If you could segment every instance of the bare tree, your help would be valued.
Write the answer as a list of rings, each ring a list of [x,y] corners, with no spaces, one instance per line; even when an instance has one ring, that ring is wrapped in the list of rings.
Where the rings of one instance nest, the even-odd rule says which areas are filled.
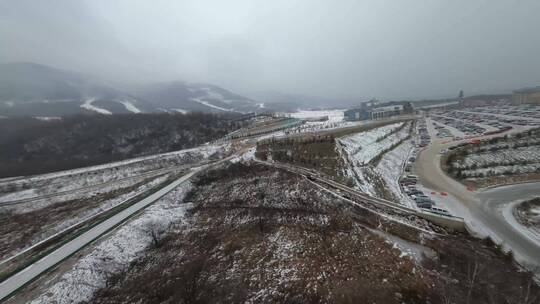
[[[157,219],[153,219],[146,223],[145,229],[146,233],[150,236],[152,240],[152,244],[154,247],[158,247],[161,245],[161,241],[166,232],[170,229],[170,224],[162,222]]]
[[[467,275],[467,281],[469,289],[468,289],[466,301],[469,304],[471,299],[472,293],[478,281],[478,277],[481,270],[477,259],[475,257],[474,263],[468,262]]]
[[[534,278],[532,275],[528,280],[526,289],[525,290],[521,290],[521,294],[520,301],[518,301],[518,303],[523,304],[528,304],[537,303],[540,299],[540,292],[534,292],[534,291],[530,289],[535,285]],[[538,272],[540,270],[539,267],[535,267],[532,271],[533,274]]]

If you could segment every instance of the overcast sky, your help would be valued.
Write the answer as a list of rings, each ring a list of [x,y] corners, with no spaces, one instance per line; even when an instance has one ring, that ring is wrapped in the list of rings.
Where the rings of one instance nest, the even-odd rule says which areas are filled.
[[[132,0],[50,1],[0,0],[0,61],[30,61],[93,74],[121,81],[158,81],[178,79],[193,82],[210,82],[243,94],[255,91],[273,91],[331,97],[350,97],[409,98],[454,96],[462,88],[467,93],[502,92],[521,87],[540,85],[540,0],[445,0],[372,1],[348,0],[282,0],[218,0],[136,1]]]

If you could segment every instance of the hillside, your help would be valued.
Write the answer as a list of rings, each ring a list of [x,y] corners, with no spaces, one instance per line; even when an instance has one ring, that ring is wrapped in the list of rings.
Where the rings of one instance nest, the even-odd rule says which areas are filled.
[[[194,84],[185,82],[176,81],[172,82],[158,83],[141,86],[133,90],[134,94],[148,101],[157,110],[174,111],[183,113],[197,111],[221,113],[226,112],[253,112],[262,110],[261,106],[255,101],[214,85],[206,84]]]
[[[96,303],[531,303],[539,293],[529,274],[517,271],[510,258],[499,251],[489,242],[457,234],[436,234],[391,221],[317,187],[308,180],[281,170],[254,164],[234,164],[229,167],[202,175],[193,185],[185,196],[173,194],[165,199],[170,210],[183,210],[176,218],[163,222],[147,221],[144,227],[125,229],[135,235],[132,243],[148,245],[134,248],[128,243],[119,241],[125,236],[119,231],[106,241],[87,251],[65,275],[54,279],[49,289],[38,298],[36,303],[49,303],[61,298],[66,301]],[[119,259],[116,254],[138,250],[127,259]],[[92,272],[85,271],[91,264]]]
[[[152,110],[145,102],[128,93],[117,89],[101,81],[89,76],[33,63],[10,63],[0,65],[0,114],[7,116],[60,116],[76,114],[95,114],[130,113],[147,112]]]
[[[2,116],[32,116],[53,117],[77,114],[110,114],[162,112],[212,112],[216,113],[233,112],[252,112],[261,110],[260,104],[255,101],[211,84],[195,84],[177,81],[144,85],[135,87],[123,85],[130,88],[119,88],[114,84],[105,82],[94,77],[71,71],[62,70],[47,66],[33,63],[9,63],[0,65],[0,112]]]
[[[141,115],[131,114],[117,115],[113,117],[106,115],[82,115],[70,117],[61,120],[45,121],[29,118],[0,119],[0,154],[0,177],[35,174],[99,164],[139,156],[190,148],[218,138],[235,129],[238,125],[227,120],[227,116],[219,116],[211,114],[195,113],[191,114],[145,114]]]

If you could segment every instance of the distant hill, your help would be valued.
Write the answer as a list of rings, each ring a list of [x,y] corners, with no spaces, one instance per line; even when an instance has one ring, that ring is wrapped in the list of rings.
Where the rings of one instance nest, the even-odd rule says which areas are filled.
[[[133,114],[105,115],[76,115],[54,120],[45,120],[28,117],[19,117],[0,119],[0,177],[37,174],[106,163],[129,158],[191,148],[221,137],[241,126],[240,122],[230,120],[239,115],[234,113],[221,115],[206,113],[172,114],[154,113],[142,115]]]
[[[261,106],[258,102],[231,92],[227,90],[211,84],[193,84],[185,82],[172,82],[151,84],[130,89],[120,89],[111,84],[99,80],[90,76],[34,63],[8,63],[0,65],[0,113],[4,116],[61,116],[77,114],[105,114],[164,112],[212,112],[216,113],[233,112],[251,112],[260,110]]]
[[[0,112],[7,116],[59,116],[75,114],[84,114],[99,113],[103,114],[148,112],[153,110],[145,102],[130,94],[115,88],[90,76],[33,63],[9,63],[0,65]]]
[[[173,82],[157,83],[139,87],[134,89],[133,93],[147,101],[156,109],[168,111],[175,111],[182,112],[191,111],[214,112],[218,113],[229,112],[254,112],[262,110],[261,104],[251,99],[231,92],[218,86],[207,84],[198,84],[177,81]]]

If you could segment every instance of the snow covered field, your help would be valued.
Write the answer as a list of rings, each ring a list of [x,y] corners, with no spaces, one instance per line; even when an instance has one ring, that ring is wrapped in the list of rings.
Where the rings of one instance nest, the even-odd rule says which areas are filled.
[[[152,232],[161,235],[166,232],[173,223],[182,223],[186,210],[191,206],[183,202],[184,195],[191,189],[191,184],[187,183],[178,187],[149,207],[138,217],[124,225],[91,248],[87,249],[69,270],[60,277],[46,283],[45,290],[30,303],[80,303],[91,300],[94,293],[100,288],[104,287],[109,277],[124,270],[139,254],[153,243]]]
[[[127,110],[133,113],[141,113],[142,111],[135,106],[131,101],[126,100],[122,101],[118,101],[125,106],[126,110]]]
[[[124,179],[117,181],[112,181],[99,186],[100,187],[91,187],[87,189],[83,189],[82,191],[69,192],[52,196],[46,196],[37,198],[30,201],[14,204],[0,205],[0,210],[4,211],[8,211],[14,214],[26,213],[37,210],[59,203],[73,200],[88,199],[104,193],[109,193],[133,186],[139,183],[146,181],[163,180],[166,175],[162,175],[165,173],[157,173],[159,174],[145,175],[128,179]],[[29,189],[32,193],[36,193],[36,189]],[[7,194],[4,198],[8,198],[11,196]],[[149,184],[153,184],[153,182],[149,182]]]
[[[16,200],[28,199],[33,197],[77,189],[99,184],[103,184],[112,182],[146,173],[150,171],[171,168],[176,166],[192,164],[202,161],[216,154],[221,154],[228,153],[231,148],[230,144],[221,144],[219,145],[204,145],[196,148],[137,158],[101,165],[57,172],[34,176],[26,178],[14,178],[0,179],[0,203]]]
[[[411,200],[406,194],[402,192],[399,183],[399,179],[402,175],[404,166],[407,161],[414,146],[410,140],[407,140],[395,148],[384,155],[379,163],[375,168],[375,172],[379,174],[385,181],[388,188],[399,202],[400,203],[412,208],[415,208],[415,204]]]
[[[390,149],[410,135],[409,132],[408,123],[396,123],[345,137],[337,140],[336,144],[338,150],[342,155],[347,165],[345,169],[345,175],[352,178],[356,188],[371,195],[383,198],[396,200],[405,205],[410,206],[410,202],[406,196],[402,194],[399,186],[398,181],[405,163],[408,159],[409,153],[413,147],[411,141],[405,141],[392,149]],[[371,164],[376,157],[381,157],[377,164]]]
[[[95,98],[90,98],[86,100],[80,107],[90,111],[93,111],[102,114],[108,115],[112,115],[112,113],[108,110],[95,106],[92,104],[95,100]]]
[[[3,226],[8,223],[3,223],[0,227],[2,231],[5,235],[0,239],[0,243],[5,246],[0,252],[1,259],[12,256],[68,228],[89,219],[98,214],[115,207],[123,203],[129,199],[143,193],[164,182],[168,176],[160,176],[141,184],[131,191],[125,192],[110,198],[103,201],[98,200],[97,195],[98,191],[86,193],[82,196],[70,195],[63,196],[36,202],[31,204],[26,204],[3,207],[3,212],[8,212],[12,216],[17,215],[30,221],[25,226],[29,231],[23,229],[13,230]],[[73,201],[69,218],[65,216],[61,217],[55,214],[54,204],[75,200],[83,200],[85,199],[93,199],[97,203],[84,206]],[[102,193],[119,189],[115,184],[112,190],[105,189],[99,190]],[[53,210],[47,212],[47,209],[40,210],[49,206],[53,206]],[[47,216],[47,220],[35,219],[40,216]],[[62,206],[62,211],[70,207]],[[39,222],[38,226],[34,226],[34,222]],[[125,185],[128,187],[133,185]],[[4,238],[8,238],[7,242]]]
[[[235,111],[232,109],[225,108],[218,106],[214,105],[207,101],[200,98],[191,98],[191,100],[192,100],[199,103],[209,107],[215,109],[227,112]]]
[[[405,124],[401,122],[392,124],[364,132],[359,133],[339,139],[340,144],[353,162],[359,166],[366,165],[382,152],[406,137],[409,135],[409,130],[406,128],[396,131]],[[389,136],[390,133],[398,131],[397,133]]]

